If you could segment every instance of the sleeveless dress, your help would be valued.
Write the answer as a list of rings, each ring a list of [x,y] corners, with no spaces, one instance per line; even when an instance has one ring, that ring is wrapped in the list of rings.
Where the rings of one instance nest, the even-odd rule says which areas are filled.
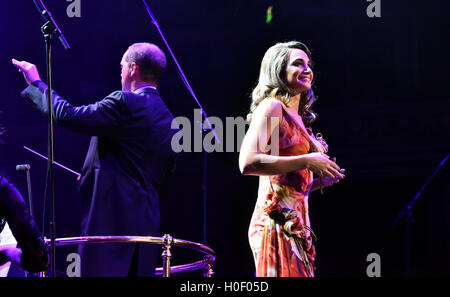
[[[256,277],[314,277],[314,268],[315,250],[312,240],[315,236],[311,229],[308,211],[308,196],[313,179],[312,172],[306,168],[297,171],[271,176],[260,176],[258,196],[248,232],[250,245],[254,257],[256,268]],[[307,154],[310,150],[311,131],[305,128],[300,117],[294,118],[283,107],[283,114],[279,128],[279,156],[289,156]]]

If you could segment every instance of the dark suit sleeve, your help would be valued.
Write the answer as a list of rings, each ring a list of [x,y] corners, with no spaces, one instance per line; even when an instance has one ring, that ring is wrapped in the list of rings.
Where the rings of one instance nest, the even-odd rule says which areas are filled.
[[[128,112],[124,103],[124,96],[122,91],[115,91],[100,101],[94,103],[89,105],[79,106],[73,106],[67,101],[58,95],[56,92],[52,91],[53,113],[55,123],[75,132],[85,133],[91,135],[111,135],[118,131],[115,128],[121,127]],[[36,81],[26,88],[20,95],[25,98],[36,108],[45,115],[48,115],[48,87],[43,81]]]

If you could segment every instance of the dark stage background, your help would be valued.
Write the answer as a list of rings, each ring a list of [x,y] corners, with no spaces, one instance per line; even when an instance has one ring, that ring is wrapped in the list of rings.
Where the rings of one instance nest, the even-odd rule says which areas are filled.
[[[319,99],[313,108],[319,115],[313,131],[322,133],[330,146],[329,156],[336,156],[340,166],[346,169],[346,179],[338,184],[310,196],[310,214],[312,226],[318,236],[317,249],[317,276],[366,276],[367,255],[375,252],[381,256],[381,276],[405,276],[405,221],[394,228],[390,227],[397,214],[416,193],[449,152],[450,105],[449,86],[449,1],[381,1],[381,18],[369,18],[365,10],[370,3],[364,0],[342,1],[276,1],[248,0],[243,1],[150,1],[149,4],[186,75],[208,115],[220,118],[246,116],[250,102],[249,95],[256,82],[262,57],[266,49],[276,42],[295,39],[305,42],[313,52],[316,93]],[[145,41],[156,43],[168,53],[140,0],[81,0],[81,17],[68,18],[66,10],[70,2],[59,0],[45,0],[45,4],[61,28],[72,48],[65,52],[58,40],[54,41],[53,59],[54,89],[76,106],[91,103],[120,88],[120,58],[130,43]],[[27,198],[26,174],[15,171],[15,164],[31,163],[31,176],[37,224],[42,226],[47,163],[23,149],[24,145],[47,155],[47,120],[20,98],[19,93],[27,84],[11,64],[11,58],[30,61],[38,66],[41,76],[45,79],[45,49],[40,27],[43,22],[31,1],[2,1],[0,12],[1,47],[0,56],[2,99],[0,103],[0,122],[8,130],[1,146],[0,173],[9,176]],[[247,231],[256,198],[258,178],[241,176],[238,167],[238,152],[215,152],[207,155],[207,244],[217,252],[216,276],[253,276],[253,261],[247,238]],[[413,211],[414,216],[411,275],[450,276],[450,218],[449,161],[418,199]],[[202,177],[202,153],[179,153],[176,173],[169,192],[162,202],[162,232],[178,238],[199,242],[203,240]],[[79,236],[79,204],[75,194],[77,184],[75,175],[55,167],[57,237]],[[174,63],[168,54],[168,68],[159,86],[160,93],[175,116],[185,116],[192,120],[196,106],[178,75]],[[90,136],[77,134],[55,127],[55,160],[80,172]],[[181,264],[195,260],[198,255],[175,249],[174,264]],[[65,272],[67,254],[76,248],[58,248],[57,259],[58,270]],[[266,9],[273,5],[273,20],[266,24]],[[48,224],[43,232],[48,236]]]

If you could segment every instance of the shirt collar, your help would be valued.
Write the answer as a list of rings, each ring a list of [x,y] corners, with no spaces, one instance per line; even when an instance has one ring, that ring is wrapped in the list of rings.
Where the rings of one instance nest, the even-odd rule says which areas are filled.
[[[154,90],[157,91],[157,88],[152,86],[147,85],[149,86],[145,86],[135,90],[133,93],[139,94],[144,92],[144,90],[149,88]]]

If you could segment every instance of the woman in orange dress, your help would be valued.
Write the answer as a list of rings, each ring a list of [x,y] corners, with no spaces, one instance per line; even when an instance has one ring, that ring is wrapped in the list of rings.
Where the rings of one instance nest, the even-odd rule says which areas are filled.
[[[334,184],[345,177],[344,172],[326,153],[328,149],[324,139],[313,135],[310,127],[315,117],[310,108],[315,99],[311,87],[313,76],[311,54],[308,48],[301,42],[293,41],[277,44],[268,49],[262,61],[258,84],[253,91],[250,117],[251,123],[242,144],[239,159],[239,164],[242,174],[259,176],[258,197],[249,230],[249,239],[255,262],[257,276],[277,276],[281,277],[298,276],[314,276],[315,249],[312,241],[315,236],[311,229],[308,211],[308,196],[311,191]],[[313,179],[313,173],[317,174],[319,178]]]

